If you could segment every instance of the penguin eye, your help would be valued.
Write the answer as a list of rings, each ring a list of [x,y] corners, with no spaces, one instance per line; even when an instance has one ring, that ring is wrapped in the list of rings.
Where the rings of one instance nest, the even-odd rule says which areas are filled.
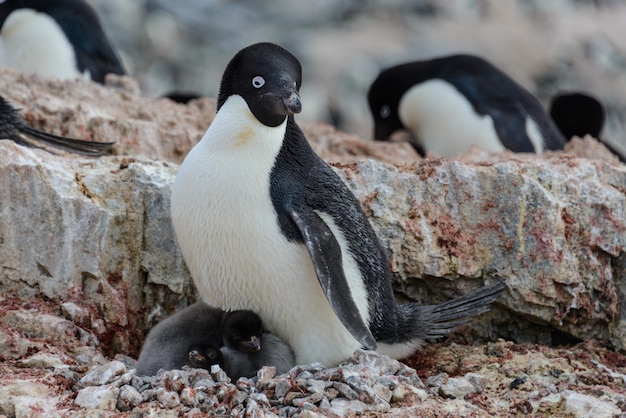
[[[380,109],[380,116],[385,119],[389,117],[391,113],[391,109],[389,105],[383,105]]]
[[[265,84],[265,81],[263,77],[259,76],[255,76],[252,80],[252,83],[253,87],[257,88],[257,89],[261,87]]]

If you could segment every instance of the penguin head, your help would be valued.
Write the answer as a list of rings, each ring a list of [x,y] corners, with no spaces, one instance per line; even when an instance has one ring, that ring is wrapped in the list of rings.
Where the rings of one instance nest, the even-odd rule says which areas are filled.
[[[225,346],[232,349],[243,352],[255,352],[261,349],[262,322],[259,316],[254,312],[247,310],[238,310],[226,314],[223,321],[223,338]]]
[[[569,140],[574,136],[583,137],[588,134],[598,139],[604,125],[605,115],[604,107],[598,100],[584,93],[564,93],[553,97],[550,108],[550,114],[553,120],[566,139]]]
[[[40,26],[42,20],[46,17],[53,20],[59,31],[73,50],[73,65],[78,74],[88,73],[91,79],[97,82],[103,83],[105,75],[109,73],[124,75],[125,71],[116,53],[109,42],[103,30],[98,17],[93,8],[83,0],[2,0],[0,4],[0,27],[4,32],[6,23],[16,11],[20,13],[30,12],[32,20],[37,18]],[[41,44],[53,50],[60,41],[49,33],[43,33],[44,39],[37,39]],[[48,76],[49,71],[45,68],[27,68],[27,72],[41,73]],[[42,56],[38,61],[40,66],[44,67],[48,65]],[[32,46],[27,45],[15,45],[16,48],[27,49]],[[75,76],[68,74],[54,74],[63,78]],[[33,30],[33,26],[29,26],[29,30]]]
[[[380,72],[369,88],[367,96],[370,109],[374,122],[374,139],[380,141],[388,140],[394,132],[406,128],[400,117],[400,103],[404,94],[412,85],[417,84],[425,79],[428,68],[418,63],[407,63],[388,68]]]
[[[189,348],[188,355],[188,365],[195,368],[202,368],[210,370],[211,366],[217,364],[223,367],[223,358],[220,349],[210,344],[195,344]]]
[[[282,124],[286,117],[301,112],[301,104],[298,92],[301,85],[301,65],[297,58],[280,46],[270,43],[258,43],[243,49],[237,53],[229,63],[226,68],[221,82],[217,105],[218,111],[230,96],[237,95],[242,97],[257,120],[267,126],[274,127]]]

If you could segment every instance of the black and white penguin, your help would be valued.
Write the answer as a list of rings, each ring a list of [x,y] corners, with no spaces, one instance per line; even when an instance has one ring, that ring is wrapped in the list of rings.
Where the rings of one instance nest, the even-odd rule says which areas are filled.
[[[287,372],[296,365],[293,352],[289,346],[281,339],[277,336],[268,332],[264,332],[261,337],[259,349],[255,351],[249,351],[237,350],[224,346],[221,350],[223,369],[230,378],[235,381],[241,377],[246,377],[250,378],[256,376],[258,371],[264,366],[275,366],[277,374],[282,374]]]
[[[24,119],[20,116],[18,110],[13,107],[4,97],[0,96],[0,139],[9,139],[21,145],[36,148],[44,149],[50,152],[55,153],[50,147],[58,150],[92,156],[101,156],[103,151],[111,149],[114,143],[112,142],[95,142],[77,139],[61,137],[43,132],[28,126]]]
[[[374,121],[374,139],[387,141],[393,133],[400,129],[408,129],[414,138],[412,144],[422,156],[428,151],[433,151],[444,157],[453,157],[476,146],[488,151],[541,152],[548,150],[562,149],[566,141],[540,103],[533,95],[493,65],[480,57],[469,55],[453,55],[422,61],[416,61],[395,66],[382,71],[371,85],[368,94],[368,101]]]
[[[319,362],[331,366],[345,360],[361,347],[399,358],[412,354],[425,339],[443,336],[459,325],[467,323],[471,316],[486,311],[505,286],[501,281],[441,305],[397,304],[393,297],[388,259],[359,202],[328,164],[313,151],[292,116],[300,111],[301,66],[297,58],[281,47],[270,43],[258,43],[239,51],[226,67],[220,87],[216,116],[202,139],[189,153],[180,167],[172,190],[171,211],[174,228],[186,262],[201,297],[205,302],[228,310],[249,309],[259,314],[266,329],[280,337],[293,349],[297,364]]]
[[[85,76],[103,84],[106,73],[125,74],[122,64],[107,38],[94,10],[83,0],[5,0],[0,3],[0,66],[12,68],[18,71],[56,77],[63,79]]]

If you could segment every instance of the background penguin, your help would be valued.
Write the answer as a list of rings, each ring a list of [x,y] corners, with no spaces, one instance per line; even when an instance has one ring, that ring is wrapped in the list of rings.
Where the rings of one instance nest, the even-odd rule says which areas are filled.
[[[408,129],[414,137],[413,147],[423,156],[431,150],[444,157],[452,157],[468,150],[473,144],[487,151],[541,152],[548,150],[562,149],[566,141],[535,97],[500,70],[482,58],[470,55],[454,55],[434,59],[405,63],[382,71],[369,88],[368,101],[374,121],[374,139],[387,140],[398,129]]]
[[[103,83],[106,74],[111,73],[123,75],[125,72],[119,59],[105,35],[95,12],[84,0],[5,0],[0,3],[0,66],[12,68],[18,71],[56,77],[64,79],[86,76],[99,83]]]
[[[250,309],[260,315],[266,329],[282,338],[293,349],[297,364],[320,362],[330,367],[344,360],[361,347],[399,358],[412,354],[425,339],[444,336],[457,326],[468,322],[471,316],[486,311],[504,287],[502,281],[441,305],[423,306],[416,303],[398,305],[394,300],[388,259],[359,202],[335,173],[311,148],[292,116],[302,110],[298,93],[301,82],[301,65],[291,53],[273,43],[259,43],[240,50],[226,67],[220,87],[216,116],[203,138],[187,155],[176,176],[171,199],[172,220],[181,250],[203,301],[227,310]]]
[[[17,109],[14,108],[0,95],[0,139],[9,139],[21,145],[36,148],[44,149],[50,152],[55,153],[48,147],[53,147],[59,150],[91,156],[100,156],[104,150],[108,150],[112,148],[113,142],[94,142],[57,136],[34,129],[28,126],[24,120],[19,114]]]
[[[626,162],[626,157],[619,151],[601,137],[601,133],[604,126],[605,118],[605,113],[604,106],[595,98],[587,94],[579,92],[572,93],[562,93],[552,98],[550,106],[550,114],[556,125],[568,142],[574,136],[582,138],[589,135],[599,140],[614,154],[618,157],[620,161]]]

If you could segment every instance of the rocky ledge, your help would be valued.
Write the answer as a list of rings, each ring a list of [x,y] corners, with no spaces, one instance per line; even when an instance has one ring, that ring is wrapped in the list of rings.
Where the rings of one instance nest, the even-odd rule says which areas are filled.
[[[625,413],[626,323],[626,169],[592,138],[572,142],[567,151],[541,155],[486,154],[476,150],[456,160],[419,159],[405,143],[376,144],[318,124],[303,127],[314,148],[329,161],[359,198],[388,251],[398,297],[437,302],[466,292],[497,276],[504,278],[508,287],[494,309],[443,342],[432,345],[403,363],[360,352],[338,368],[324,369],[314,365],[296,367],[287,375],[275,376],[266,368],[255,379],[230,382],[218,371],[171,371],[148,381],[133,375],[132,366],[146,332],[161,318],[195,300],[195,290],[177,246],[169,218],[169,194],[178,164],[211,122],[215,108],[214,99],[197,100],[186,106],[142,97],[131,78],[111,78],[105,87],[82,81],[51,81],[4,71],[1,80],[3,94],[34,127],[61,135],[117,142],[112,155],[96,159],[51,154],[0,140],[0,168],[4,198],[0,200],[0,340],[0,413],[9,416],[143,416],[207,415],[211,413],[303,416],[377,414],[467,416],[530,414],[557,416],[616,416]]]

